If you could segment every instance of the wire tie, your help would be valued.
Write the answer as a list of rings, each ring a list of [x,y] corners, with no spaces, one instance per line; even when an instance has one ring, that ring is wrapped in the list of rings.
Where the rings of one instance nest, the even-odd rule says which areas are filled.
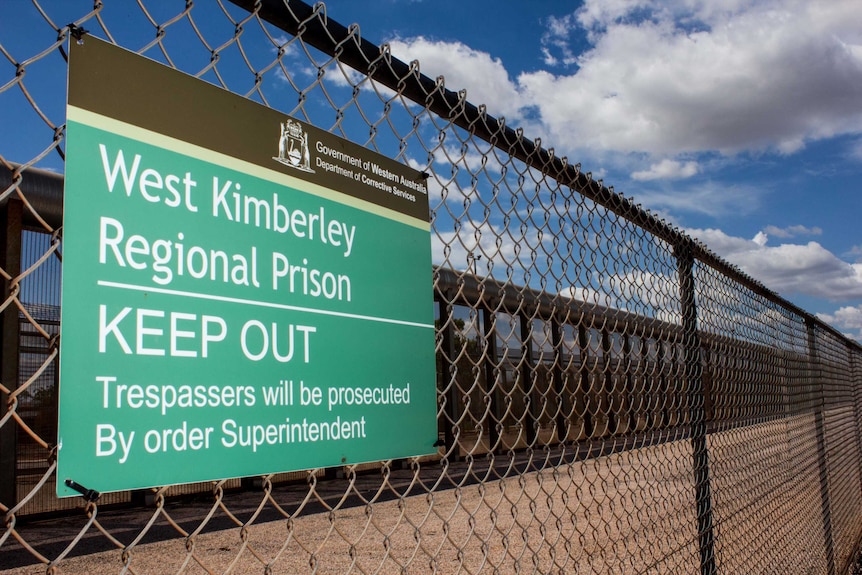
[[[76,40],[79,45],[83,45],[84,41],[83,36],[89,33],[89,31],[83,28],[78,26],[74,23],[70,23],[68,26],[70,33]]]
[[[66,479],[64,482],[66,486],[78,492],[89,502],[95,502],[101,495],[98,491],[84,487],[71,479]]]

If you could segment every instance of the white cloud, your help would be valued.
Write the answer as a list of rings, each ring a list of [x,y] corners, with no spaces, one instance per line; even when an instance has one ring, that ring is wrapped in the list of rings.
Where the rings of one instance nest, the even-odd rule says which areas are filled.
[[[337,64],[328,68],[324,77],[326,81],[331,82],[338,87],[349,88],[362,84],[366,77],[365,75],[345,65],[338,65]],[[382,90],[387,90],[387,96],[390,97],[396,93],[382,86]]]
[[[574,53],[569,45],[568,39],[573,30],[577,25],[575,14],[570,14],[562,17],[556,17],[552,16],[547,19],[547,29],[541,40],[544,63],[549,66],[563,65],[568,66],[575,64],[578,56]],[[555,56],[553,52],[558,52],[560,56]]]
[[[784,239],[799,236],[822,235],[822,229],[816,226],[811,228],[801,225],[795,225],[783,228],[781,228],[771,225],[764,227],[763,232],[767,235]]]
[[[841,330],[849,331],[845,334],[857,340],[862,341],[862,306],[846,306],[838,309],[832,314],[824,314],[820,313],[816,316],[823,321]]]
[[[580,286],[572,286],[561,290],[558,294],[564,297],[591,304],[612,308],[618,308],[620,304],[614,294],[603,291],[597,290],[593,288]]]
[[[825,321],[838,325],[845,329],[851,329],[862,330],[862,307],[858,306],[846,306],[838,309],[832,314],[818,314],[818,317]]]
[[[446,88],[457,92],[466,88],[468,100],[475,105],[484,104],[488,107],[489,114],[498,117],[519,118],[523,98],[517,87],[510,78],[501,60],[481,51],[474,50],[459,42],[432,41],[422,37],[394,40],[389,42],[393,56],[407,62],[418,59],[420,66],[420,72],[432,78],[444,76]]]
[[[630,312],[672,323],[681,323],[680,302],[677,277],[638,269],[618,274],[602,274],[594,272],[591,279],[594,286],[571,286],[560,291],[559,295],[587,303]]]
[[[501,166],[499,162],[493,160],[493,152],[484,153],[474,146],[469,146],[463,150],[459,147],[455,145],[445,145],[433,149],[431,153],[436,164],[447,166],[456,165],[460,168],[465,168],[472,174],[478,174],[484,171],[492,174],[499,175],[501,171]],[[489,155],[491,159],[489,162]]]
[[[713,2],[684,0],[666,2],[589,0],[577,13],[580,23],[588,27],[594,47],[579,57],[576,74],[560,76],[543,71],[524,73],[518,78],[521,89],[537,106],[544,124],[556,140],[569,146],[662,154],[716,150],[727,153],[769,149],[787,153],[800,149],[806,141],[862,130],[862,62],[856,49],[862,38],[862,14],[857,1],[807,2],[802,0]]]
[[[774,247],[767,244],[765,236],[760,234],[751,240],[730,236],[718,229],[691,229],[687,232],[703,241],[714,251],[771,289],[785,295],[791,293],[804,294],[835,301],[845,301],[851,299],[862,298],[862,264],[851,264],[840,259],[817,242],[809,242],[805,244],[782,244]]]
[[[288,74],[292,77],[298,75],[314,77],[318,71],[309,65],[296,40],[286,35],[279,35],[272,38],[277,44],[270,48],[271,53],[277,57],[278,61],[278,65],[273,68],[273,74],[278,81],[284,83],[291,83]]]
[[[717,217],[735,214],[747,214],[756,210],[760,205],[764,189],[759,187],[744,185],[724,185],[713,182],[709,182],[683,189],[642,191],[635,194],[635,200],[645,206],[653,210],[675,212],[680,211]]]
[[[404,61],[418,59],[423,73],[433,78],[444,75],[447,89],[466,89],[469,102],[487,105],[490,116],[506,117],[509,125],[541,123],[527,127],[570,155],[599,154],[604,151],[644,153],[654,157],[714,151],[731,154],[743,151],[795,152],[813,140],[862,131],[862,13],[856,0],[809,1],[801,0],[588,0],[577,12],[548,20],[541,47],[547,65],[576,65],[574,73],[558,75],[542,70],[509,74],[501,60],[457,42],[434,41],[421,37],[390,41],[393,54]],[[660,164],[637,174],[644,179],[690,176],[696,163]],[[578,25],[588,33],[591,49],[575,54],[570,38]]]
[[[581,25],[588,29],[599,28],[604,28],[615,21],[636,10],[650,6],[651,2],[648,0],[586,0],[577,13],[577,19]]]
[[[845,255],[846,256],[855,258],[857,262],[862,262],[862,245],[857,246],[853,246]]]
[[[662,179],[682,179],[691,177],[695,175],[699,172],[699,165],[696,161],[680,162],[675,160],[665,159],[658,163],[652,164],[648,170],[636,171],[631,174],[632,179],[639,181],[646,181]]]
[[[532,259],[538,247],[552,243],[553,237],[534,228],[526,230],[514,230],[485,221],[477,221],[466,217],[453,223],[453,231],[438,231],[432,235],[432,262],[443,267],[466,271],[482,276],[490,276],[503,281],[513,281],[517,284],[524,285],[528,283],[526,278],[535,267]]]

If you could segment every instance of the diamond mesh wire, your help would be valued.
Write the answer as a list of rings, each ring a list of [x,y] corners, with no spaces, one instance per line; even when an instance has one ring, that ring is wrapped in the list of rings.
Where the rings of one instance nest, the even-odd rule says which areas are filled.
[[[96,3],[17,1],[3,7],[10,26],[0,32],[0,109],[5,135],[0,141],[0,194],[3,230],[0,383],[0,508],[6,519],[0,538],[0,568],[10,572],[259,573],[838,573],[850,570],[862,541],[861,348],[745,277],[692,241],[512,129],[437,80],[421,77],[418,63],[402,65],[382,46],[368,50],[356,25],[345,29],[328,17],[325,4],[226,1]],[[64,156],[66,44],[81,29],[344,137],[429,173],[437,339],[438,422],[442,446],[434,457],[102,495],[96,502],[54,498],[59,310],[62,240],[60,201]]]

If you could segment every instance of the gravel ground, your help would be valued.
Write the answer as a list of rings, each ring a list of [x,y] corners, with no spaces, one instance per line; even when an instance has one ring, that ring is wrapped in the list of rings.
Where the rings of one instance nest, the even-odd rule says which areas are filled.
[[[345,481],[321,482],[312,490],[298,485],[291,498],[276,490],[270,500],[257,493],[227,493],[200,531],[187,538],[168,521],[168,516],[188,534],[199,527],[206,508],[167,504],[165,514],[158,509],[105,513],[102,518],[110,533],[127,546],[151,518],[153,528],[125,554],[121,549],[91,552],[111,544],[94,529],[58,567],[65,574],[123,572],[125,559],[128,573],[334,574],[359,573],[391,574],[630,573],[699,573],[691,447],[689,441],[674,441],[573,461],[527,473],[510,470],[508,476],[456,487],[419,485],[410,470],[382,479],[380,474],[356,475],[345,491]],[[811,421],[771,423],[709,436],[717,563],[723,574],[826,573],[816,449],[809,439]],[[44,545],[68,544],[70,528],[81,529],[81,517],[64,520],[68,525],[32,526]],[[19,565],[0,572],[11,575],[46,573],[46,565]],[[14,550],[7,541],[5,555]]]
[[[262,522],[243,528],[207,530],[190,538],[182,537],[134,545],[128,559],[131,573],[266,573],[268,566],[271,573],[430,573],[526,572],[549,573],[596,572],[666,572],[665,567],[686,571],[696,568],[697,555],[693,528],[681,530],[680,525],[694,525],[689,451],[685,443],[660,445],[466,487],[307,514],[300,513],[294,518]],[[116,550],[66,558],[61,564],[61,573],[111,573],[123,570],[123,552]],[[45,565],[35,565],[4,571],[11,575],[45,573]],[[654,564],[655,557],[673,557],[674,564]],[[225,510],[216,506],[215,515],[225,518]],[[166,518],[157,514],[156,523],[164,527]],[[662,461],[661,467],[647,464]]]

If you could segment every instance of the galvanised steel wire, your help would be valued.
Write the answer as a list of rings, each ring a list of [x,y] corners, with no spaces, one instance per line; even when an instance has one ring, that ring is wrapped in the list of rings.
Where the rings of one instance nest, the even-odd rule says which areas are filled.
[[[20,0],[2,8],[17,32],[0,31],[0,201],[4,205],[2,277],[3,357],[0,369],[0,470],[7,483],[0,507],[6,519],[0,535],[0,568],[11,572],[250,573],[845,573],[855,563],[862,540],[861,347],[761,286],[698,244],[501,119],[454,86],[422,75],[420,62],[402,63],[389,50],[362,39],[360,25],[338,25],[323,3],[244,1],[65,3]],[[94,501],[56,499],[56,412],[62,231],[60,201],[64,156],[66,43],[86,40],[89,33],[308,122],[429,174],[436,319],[439,450],[433,457],[103,495]]]

